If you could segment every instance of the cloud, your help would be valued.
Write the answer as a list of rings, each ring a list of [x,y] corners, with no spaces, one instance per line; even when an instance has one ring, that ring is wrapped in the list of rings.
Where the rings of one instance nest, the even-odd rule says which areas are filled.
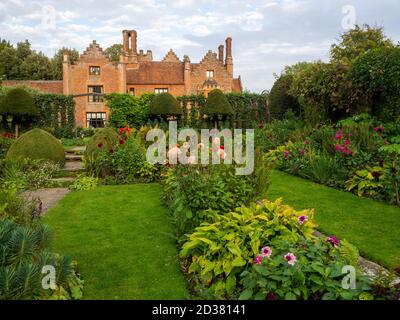
[[[200,61],[209,49],[216,51],[219,44],[223,43],[228,34],[233,38],[233,55],[235,76],[240,74],[245,88],[258,92],[272,87],[275,73],[279,74],[285,65],[292,64],[299,61],[328,60],[330,45],[337,40],[342,31],[343,6],[350,5],[355,6],[357,23],[368,23],[374,25],[384,26],[386,34],[395,41],[400,41],[400,21],[398,17],[398,0],[253,0],[249,1],[235,0],[228,1],[210,0],[178,0],[174,1],[158,0],[82,0],[58,1],[0,0],[0,23],[1,37],[15,43],[29,39],[34,49],[40,50],[51,57],[60,47],[72,47],[82,52],[94,38],[104,49],[115,43],[122,43],[122,29],[136,29],[138,33],[138,47],[145,50],[152,49],[155,59],[161,59],[171,47],[182,58],[184,54],[188,54],[192,62]]]

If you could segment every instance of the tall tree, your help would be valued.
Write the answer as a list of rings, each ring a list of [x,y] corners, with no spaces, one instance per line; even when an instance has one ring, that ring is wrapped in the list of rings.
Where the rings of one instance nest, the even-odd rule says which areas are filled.
[[[23,60],[18,57],[17,50],[13,47],[5,47],[0,53],[0,64],[3,68],[4,74],[4,78],[7,79],[20,79],[20,70],[19,66],[20,66]]]
[[[385,47],[388,48],[393,48],[394,46],[393,42],[384,35],[383,28],[375,27],[370,27],[369,25],[357,26],[354,28],[341,35],[340,43],[332,45],[330,53],[332,62],[336,62],[348,64],[352,64],[359,55],[372,49]]]
[[[105,51],[105,52],[110,60],[113,61],[119,61],[120,56],[123,50],[123,45],[121,44],[113,44],[112,46],[108,47]]]
[[[24,59],[20,66],[20,78],[26,80],[53,80],[52,66],[49,58],[40,52],[40,53],[33,52]]]
[[[77,61],[79,57],[79,52],[76,50],[63,47],[63,48],[59,49],[51,61],[52,69],[52,76],[54,80],[60,80],[62,79],[62,75],[63,57],[65,51],[69,54],[70,61],[73,63]]]

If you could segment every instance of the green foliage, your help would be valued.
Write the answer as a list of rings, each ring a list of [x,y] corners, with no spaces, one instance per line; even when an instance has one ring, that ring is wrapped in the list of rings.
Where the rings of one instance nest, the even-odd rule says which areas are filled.
[[[357,58],[351,70],[351,78],[355,86],[361,90],[365,91],[368,96],[368,102],[372,107],[372,114],[388,120],[392,120],[399,116],[400,100],[399,96],[400,86],[400,47],[384,47],[368,51]]]
[[[63,71],[63,67],[64,53],[68,53],[70,62],[74,63],[78,60],[79,56],[79,52],[76,50],[63,47],[56,52],[52,60],[51,61],[52,75],[52,79],[55,80],[62,80]]]
[[[158,179],[159,175],[159,170],[158,166],[148,163],[146,159],[146,150],[139,136],[132,134],[124,139],[120,134],[119,145],[115,148],[113,152],[108,152],[105,150],[101,153],[98,165],[100,176],[105,177],[114,177],[114,183],[131,183],[140,181],[143,182],[151,182]]]
[[[293,76],[289,74],[284,74],[279,77],[275,82],[268,97],[270,113],[272,119],[282,119],[284,115],[289,109],[295,112],[298,116],[300,112],[300,107],[298,101],[293,96],[289,94],[293,79]]]
[[[71,95],[47,94],[40,94],[33,94],[35,104],[39,109],[39,118],[37,121],[37,125],[42,128],[48,128],[56,137],[72,137],[75,127],[75,101]]]
[[[272,252],[269,257],[261,257],[261,263],[253,265],[251,269],[245,271],[241,274],[243,287],[244,287],[239,299],[274,300],[356,300],[363,294],[368,293],[370,286],[369,279],[357,271],[356,289],[343,289],[342,280],[347,273],[343,273],[342,269],[351,263],[341,252],[341,245],[337,249],[325,240],[321,239],[307,239],[301,236],[296,240],[269,242]],[[285,258],[287,253],[293,254],[296,259],[291,266]]]
[[[70,258],[49,252],[48,250],[52,238],[52,234],[47,226],[37,223],[33,225],[20,226],[8,220],[0,220],[0,250],[2,253],[0,260],[0,299],[14,300],[25,299],[72,299],[80,298],[83,285],[83,281],[78,278],[74,270],[73,264]],[[46,265],[52,265],[56,271],[56,285],[55,289],[44,290],[42,286],[42,268]]]
[[[361,55],[364,53],[377,48],[393,48],[393,42],[384,35],[383,28],[377,28],[366,25],[361,26],[357,25],[354,28],[341,35],[341,40],[339,44],[333,44],[330,52],[332,61],[342,62],[350,64]]]
[[[0,87],[0,101],[11,91],[17,88],[19,89],[23,89],[31,94],[34,101],[34,108],[38,110],[38,111],[34,119],[34,124],[49,131],[58,137],[70,137],[73,135],[75,124],[75,103],[72,96],[53,94],[45,94],[31,88],[21,86],[23,87]],[[31,124],[26,121],[23,121],[21,125],[26,127]],[[24,120],[25,116],[18,120]],[[5,121],[3,117],[3,126]],[[26,120],[32,120],[30,118]]]
[[[108,47],[105,51],[105,52],[107,56],[111,61],[118,62],[123,51],[123,45],[121,44],[113,44],[112,46]]]
[[[150,109],[151,114],[155,115],[166,116],[175,116],[180,115],[182,114],[182,110],[176,98],[169,93],[163,93],[155,95],[151,102]]]
[[[106,96],[106,101],[107,105],[110,109],[109,121],[111,125],[118,128],[127,126],[128,125],[134,128],[138,128],[143,125],[147,123],[150,117],[150,106],[151,102],[154,97],[154,94],[143,94],[137,97],[127,94],[120,94],[114,93]]]
[[[79,175],[78,175],[74,181],[69,187],[72,190],[82,191],[81,190],[87,191],[95,189],[99,183],[99,179],[95,177],[86,176],[81,174]]]
[[[0,136],[0,160],[5,158],[7,152],[10,147],[14,141],[15,139],[13,134],[4,134]]]
[[[355,174],[351,179],[347,181],[346,186],[347,191],[356,191],[357,195],[361,197],[362,196],[374,196],[383,188],[383,184],[386,177],[384,168],[377,166],[371,168],[369,167],[363,170],[358,170]]]
[[[257,200],[264,197],[269,186],[269,175],[271,168],[271,164],[262,157],[258,149],[255,154],[255,165],[254,172],[250,175],[246,176],[236,175],[235,165],[216,165],[204,166],[200,164],[194,165],[179,165],[171,167],[166,173],[163,183],[163,200],[170,209],[175,223],[177,236],[180,237],[185,233],[189,232],[203,221],[205,215],[204,211],[209,209],[221,212],[229,212],[242,205],[248,204],[253,200]]]
[[[223,94],[221,90],[217,89],[213,89],[208,95],[208,97],[205,105],[203,111],[203,113],[207,115],[212,117],[219,116],[223,116],[232,115],[233,113],[233,109],[225,95]]]
[[[314,227],[312,219],[312,212],[308,211],[298,212],[291,208],[284,205],[279,200],[275,202],[263,201],[260,205],[253,204],[249,207],[241,207],[232,212],[224,214],[212,211],[207,211],[206,216],[210,222],[204,222],[191,233],[182,247],[180,255],[186,258],[189,265],[188,273],[195,275],[198,281],[209,289],[215,297],[222,297],[229,298],[235,293],[240,274],[250,265],[254,257],[258,252],[261,245],[279,240],[291,241],[298,240],[300,236],[311,238]],[[301,215],[307,215],[309,220],[300,226],[297,218]]]
[[[255,145],[261,148],[262,152],[267,152],[272,149],[274,149],[292,139],[297,136],[300,130],[304,128],[304,123],[295,117],[291,119],[286,119],[278,121],[274,121],[256,130],[255,131]]]
[[[27,40],[24,42],[18,42],[16,48],[8,44],[4,49],[0,51],[0,65],[3,66],[5,79],[14,80],[53,80],[53,71],[51,61],[43,53],[32,50],[30,44]]]
[[[6,160],[13,161],[23,161],[24,159],[39,160],[48,160],[63,166],[65,162],[65,157],[64,150],[59,140],[57,139],[49,133],[41,129],[36,128],[25,133],[12,144],[7,153]]]
[[[22,88],[16,88],[7,92],[4,98],[1,99],[0,110],[1,115],[21,116],[34,116],[38,114],[38,111],[31,94],[26,91]]]
[[[253,128],[259,125],[268,121],[269,113],[267,105],[268,94],[258,94],[243,92],[245,93],[230,93],[226,94],[226,97],[233,110],[233,114],[231,117],[233,124],[234,128]]]
[[[85,152],[85,157],[97,157],[104,149],[108,152],[116,147],[118,143],[118,135],[115,129],[106,127],[107,128],[102,128],[97,131],[90,139],[87,144]]]
[[[26,183],[27,189],[37,189],[51,187],[55,184],[51,180],[56,174],[60,169],[60,165],[50,161],[41,161],[36,160],[32,161],[26,161],[23,165],[22,169]]]

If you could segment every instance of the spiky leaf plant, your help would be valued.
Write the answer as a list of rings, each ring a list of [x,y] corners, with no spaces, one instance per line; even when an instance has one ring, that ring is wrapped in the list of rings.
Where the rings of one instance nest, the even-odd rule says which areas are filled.
[[[3,299],[68,299],[74,296],[74,292],[78,291],[81,297],[81,291],[84,283],[76,276],[71,259],[65,256],[52,253],[48,250],[52,238],[52,234],[48,227],[40,223],[36,222],[30,225],[17,225],[16,223],[6,220],[0,220],[0,300]],[[53,265],[56,271],[55,290],[45,290],[42,286],[42,281],[44,274],[42,274],[42,268],[46,265]],[[59,294],[63,291],[63,295]]]

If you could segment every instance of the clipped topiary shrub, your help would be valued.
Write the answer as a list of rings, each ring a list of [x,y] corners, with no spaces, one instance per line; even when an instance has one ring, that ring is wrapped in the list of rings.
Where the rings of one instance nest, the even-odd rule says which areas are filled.
[[[225,115],[231,115],[233,114],[233,110],[228,100],[221,90],[217,89],[214,89],[209,93],[206,104],[203,110],[203,113],[210,116]]]
[[[102,128],[97,131],[91,138],[88,142],[86,147],[85,156],[95,156],[103,150],[107,150],[108,151],[113,150],[118,143],[118,135],[114,128]]]
[[[166,116],[173,116],[180,115],[182,114],[182,110],[179,104],[179,103],[175,97],[168,93],[163,93],[156,95],[153,99],[150,108],[151,114],[155,115]]]
[[[32,95],[23,88],[16,88],[10,90],[0,101],[0,114],[2,115],[11,116],[16,125],[15,128],[15,133],[18,138],[18,131],[19,125],[22,121],[22,116],[26,121],[26,118],[31,118],[39,114],[38,109],[34,102]]]
[[[39,160],[45,160],[52,161],[61,165],[62,167],[65,163],[65,154],[61,142],[49,133],[41,129],[36,128],[29,131],[20,136],[11,146],[6,155],[6,160],[11,161],[20,161],[24,159]]]
[[[287,111],[291,109],[294,113],[298,115],[300,107],[297,99],[290,95],[289,92],[293,79],[292,75],[283,75],[275,81],[268,98],[269,102],[270,115],[272,119],[282,119],[284,115]]]

